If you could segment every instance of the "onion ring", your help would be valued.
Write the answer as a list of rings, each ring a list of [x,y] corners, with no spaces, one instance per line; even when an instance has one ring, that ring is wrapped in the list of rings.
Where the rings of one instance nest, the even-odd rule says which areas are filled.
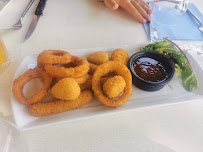
[[[75,100],[59,100],[53,101],[41,102],[34,104],[29,108],[29,112],[31,115],[36,117],[49,115],[58,113],[62,113],[62,112],[74,109],[81,107],[86,104],[90,102],[93,98],[94,96],[92,91],[90,90],[86,90],[82,92],[81,92],[80,96]]]
[[[91,63],[89,62],[90,69],[89,72],[91,74],[93,74],[98,66],[99,65],[97,65],[93,63]]]
[[[41,69],[44,69],[44,65],[38,58],[37,60],[37,67]]]
[[[52,82],[52,77],[51,77],[41,69],[37,68],[33,68],[35,69],[30,69],[16,79],[15,80],[13,83],[13,94],[17,100],[19,102],[23,104],[32,104],[37,102],[43,98],[46,94]],[[43,86],[40,90],[40,91],[36,93],[36,94],[29,98],[25,98],[23,94],[23,89],[25,84],[29,81],[36,78],[42,78],[44,81]]]
[[[67,64],[71,61],[71,57],[70,53],[65,51],[59,50],[47,50],[43,51],[43,52],[39,54],[37,59],[39,63],[46,64]]]
[[[74,78],[78,84],[84,84],[89,78],[90,77],[89,74],[87,74],[83,75],[83,76],[78,78]],[[64,78],[61,78],[57,77],[53,80],[55,81],[54,84],[58,82],[60,80]]]
[[[88,79],[85,83],[81,84],[80,85],[81,91],[89,89],[92,90],[92,78],[90,79]],[[110,77],[103,77],[99,80],[102,80],[100,82],[102,86],[109,78],[112,78]]]
[[[73,63],[77,66],[73,67],[66,68],[64,67],[57,67],[52,64],[45,64],[44,67],[47,73],[54,77],[63,77],[61,78],[69,77],[76,78],[81,77],[86,74],[88,73],[89,69],[89,65],[88,61],[82,58],[75,56],[71,56],[71,62],[69,63]]]
[[[123,64],[116,61],[108,61],[97,67],[97,68],[93,75],[92,82],[92,88],[94,92],[94,94],[98,99],[101,102],[105,105],[108,106],[112,107],[116,107],[120,106],[128,100],[132,93],[132,76],[128,68]],[[123,77],[126,83],[123,94],[118,98],[114,100],[113,99],[109,99],[104,93],[102,89],[102,86],[100,82],[101,77],[111,72],[112,72],[113,72]]]
[[[92,79],[87,80],[84,84],[80,84],[80,87],[81,91],[86,90],[92,90]]]
[[[79,84],[84,84],[89,78],[90,77],[89,74],[87,74],[83,75],[83,76],[78,78],[74,78],[77,82]]]

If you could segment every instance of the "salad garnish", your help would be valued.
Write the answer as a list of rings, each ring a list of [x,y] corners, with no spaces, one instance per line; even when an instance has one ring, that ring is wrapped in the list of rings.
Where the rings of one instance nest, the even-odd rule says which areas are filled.
[[[194,71],[186,55],[187,51],[186,50],[182,50],[179,46],[170,40],[166,38],[165,38],[161,41],[155,42],[146,46],[142,48],[141,47],[141,51],[152,51],[157,52],[163,55],[171,60],[174,65],[176,72],[180,73],[180,75],[184,89],[190,92],[195,91],[198,87],[198,83],[195,72]]]

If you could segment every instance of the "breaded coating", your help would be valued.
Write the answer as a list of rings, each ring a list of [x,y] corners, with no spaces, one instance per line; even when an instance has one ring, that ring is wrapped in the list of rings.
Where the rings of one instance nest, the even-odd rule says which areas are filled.
[[[98,66],[99,65],[94,64],[89,62],[89,68],[90,66],[89,73],[92,74],[93,74]]]
[[[81,91],[79,86],[76,80],[72,78],[65,78],[60,80],[51,88],[51,92],[54,97],[59,99],[66,100],[74,100],[78,98],[80,94]]]
[[[89,89],[87,90],[91,90],[92,88],[92,79],[87,80],[84,84],[80,84],[80,87],[81,91]]]
[[[39,62],[43,64],[66,64],[70,62],[71,60],[71,54],[68,52],[60,50],[46,50],[44,51],[38,55],[37,60]]]
[[[128,52],[122,49],[117,49],[113,51],[111,56],[111,60],[113,61],[117,61],[121,63],[122,63],[127,66],[129,59],[129,57]]]
[[[87,74],[83,75],[83,76],[78,78],[74,78],[78,84],[82,84],[86,82],[89,78],[89,74]],[[53,83],[55,84],[60,80],[64,78],[56,77],[55,78]]]
[[[111,98],[115,98],[119,96],[123,91],[126,85],[125,80],[124,81],[123,77],[119,76],[115,76],[110,78],[103,84],[103,90],[106,95],[110,98],[113,99]]]
[[[58,100],[54,101],[42,102],[34,104],[29,108],[29,112],[31,115],[36,117],[49,115],[54,114],[61,113],[66,111],[75,109],[81,107],[86,104],[90,102],[93,98],[94,96],[92,91],[91,90],[88,90],[81,92],[80,96],[75,100]]]
[[[93,75],[92,82],[92,89],[94,93],[94,94],[100,102],[101,102],[105,105],[111,107],[118,107],[125,103],[129,98],[132,94],[132,76],[130,70],[123,64],[119,62],[115,61],[107,61],[109,62],[104,63],[97,68]],[[103,87],[101,84],[101,78],[105,75],[112,72],[118,75],[122,76],[125,81],[126,85],[122,94],[117,98],[111,99],[109,98],[104,94]]]
[[[75,78],[82,77],[84,75],[88,73],[89,69],[89,65],[88,61],[82,58],[75,56],[71,56],[71,62],[68,63],[68,65],[73,65],[73,67],[66,67],[67,64],[60,64],[60,66],[55,66],[55,64],[44,64],[44,68],[45,70],[50,76],[55,77],[63,77],[61,78],[71,77]]]
[[[102,85],[110,78],[112,77],[102,77],[100,80],[101,85]]]
[[[80,84],[80,87],[81,91],[89,89],[92,89],[92,79],[87,80],[84,84]],[[110,78],[112,77],[103,77],[102,79],[101,77],[100,83],[101,81],[101,85],[102,85]]]
[[[39,68],[33,68],[35,69],[30,69],[23,74],[18,77],[18,78],[14,80],[13,85],[13,89],[12,87],[13,94],[17,101],[22,104],[32,104],[37,102],[41,100],[46,94],[52,82],[52,77],[51,77],[41,69]],[[35,94],[31,97],[27,98],[24,96],[23,90],[26,83],[37,78],[42,78],[43,80],[43,85],[41,89]]]
[[[89,74],[87,74],[83,75],[83,76],[78,78],[74,78],[78,84],[82,84],[86,82],[89,78]]]
[[[40,61],[38,57],[37,60],[37,67],[41,69],[44,69],[44,65],[41,61],[41,59]]]
[[[103,51],[99,51],[88,55],[87,57],[87,61],[91,62],[89,63],[95,63],[93,64],[99,65],[108,61],[109,61],[109,57],[108,53],[107,53]]]

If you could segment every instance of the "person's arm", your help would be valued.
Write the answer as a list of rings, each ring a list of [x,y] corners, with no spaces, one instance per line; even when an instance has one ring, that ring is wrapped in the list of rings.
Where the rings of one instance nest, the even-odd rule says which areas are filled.
[[[117,10],[119,7],[119,6],[121,7],[127,11],[132,15],[139,21],[143,23],[144,23],[148,20],[149,22],[151,19],[151,17],[147,14],[152,14],[152,10],[151,10],[149,5],[143,0],[104,0],[105,5],[113,10]]]

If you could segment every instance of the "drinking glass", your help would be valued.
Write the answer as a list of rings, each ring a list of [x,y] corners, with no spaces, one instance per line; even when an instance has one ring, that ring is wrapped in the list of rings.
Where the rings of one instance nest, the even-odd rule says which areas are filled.
[[[4,43],[2,39],[1,38],[1,34],[0,37],[0,74],[6,70],[10,63],[10,60],[9,60],[7,51]]]

